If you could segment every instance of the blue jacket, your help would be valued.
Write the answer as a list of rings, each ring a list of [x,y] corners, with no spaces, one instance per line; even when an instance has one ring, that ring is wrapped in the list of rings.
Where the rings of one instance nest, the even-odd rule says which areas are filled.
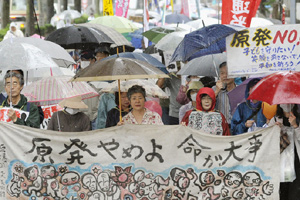
[[[249,99],[247,101],[240,104],[237,108],[232,118],[231,123],[231,131],[232,135],[238,135],[247,132],[248,129],[249,128],[245,126],[245,124],[248,119],[256,109],[256,107],[252,106]],[[261,127],[266,123],[266,119],[262,112],[261,106],[261,102],[258,103],[258,108],[260,109],[257,114],[253,117],[250,119],[255,120],[255,122],[257,127]],[[245,99],[247,99],[249,95],[249,89],[259,81],[261,79],[252,79],[247,85],[245,93]]]

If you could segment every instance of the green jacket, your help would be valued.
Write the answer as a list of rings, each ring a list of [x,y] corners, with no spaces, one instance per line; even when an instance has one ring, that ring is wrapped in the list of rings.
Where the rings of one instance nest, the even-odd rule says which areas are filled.
[[[14,108],[22,110],[28,112],[27,106],[29,106],[29,115],[26,121],[22,120],[24,119],[17,118],[17,121],[13,123],[16,124],[23,125],[31,127],[38,128],[40,127],[40,120],[39,113],[38,109],[36,105],[32,103],[27,103],[27,99],[24,95],[20,94],[21,96],[21,98],[18,104],[12,107]],[[7,102],[7,98],[3,101],[2,106],[3,107],[10,107],[9,103]]]

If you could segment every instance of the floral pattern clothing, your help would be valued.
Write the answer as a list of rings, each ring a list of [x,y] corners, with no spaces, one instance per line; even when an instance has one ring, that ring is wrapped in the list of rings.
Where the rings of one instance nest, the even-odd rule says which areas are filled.
[[[145,108],[145,112],[143,117],[141,125],[142,124],[159,125],[164,125],[160,116],[158,113],[150,111],[149,109]],[[123,120],[125,124],[139,124],[136,120],[131,110],[127,115],[123,117]]]

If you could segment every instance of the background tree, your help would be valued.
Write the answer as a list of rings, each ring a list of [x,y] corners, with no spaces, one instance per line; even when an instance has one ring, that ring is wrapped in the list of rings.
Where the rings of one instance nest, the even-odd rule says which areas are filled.
[[[76,10],[81,13],[81,0],[74,0],[74,10]]]
[[[8,0],[4,0],[0,1],[0,3],[3,5],[1,6],[0,7],[2,8],[1,11],[1,29],[4,29],[7,25],[8,24],[10,23],[10,1]]]
[[[100,16],[100,0],[95,0],[95,14],[96,16]]]
[[[63,0],[63,10],[67,10],[68,8],[68,0]]]
[[[26,13],[25,32],[25,36],[29,36],[33,35],[35,31],[34,27],[35,23],[34,10],[33,12],[34,6],[33,0],[26,0],[27,6]]]

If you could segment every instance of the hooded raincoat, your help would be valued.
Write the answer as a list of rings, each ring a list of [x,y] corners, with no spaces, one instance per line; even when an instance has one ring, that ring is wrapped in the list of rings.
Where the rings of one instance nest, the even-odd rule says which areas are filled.
[[[201,88],[197,94],[196,101],[196,109],[188,111],[185,115],[182,120],[186,125],[197,130],[201,130],[208,133],[218,135],[230,135],[229,127],[227,121],[222,113],[218,112],[214,110],[216,102],[215,94],[213,90],[211,88],[206,87],[202,88]],[[207,111],[203,110],[203,108],[201,102],[201,98],[203,94],[207,94],[212,100],[212,104],[211,108]]]
[[[240,104],[239,104],[232,118],[231,125],[231,133],[234,135],[238,135],[244,133],[248,131],[248,126],[247,128],[245,124],[247,120],[254,120],[255,122],[255,126],[258,127],[262,127],[266,122],[266,117],[263,115],[261,107],[262,102],[252,103],[251,100],[245,100],[247,101]],[[245,92],[245,99],[247,99],[249,95],[249,91],[251,87],[252,87],[260,80],[259,78],[255,78],[248,82]]]

